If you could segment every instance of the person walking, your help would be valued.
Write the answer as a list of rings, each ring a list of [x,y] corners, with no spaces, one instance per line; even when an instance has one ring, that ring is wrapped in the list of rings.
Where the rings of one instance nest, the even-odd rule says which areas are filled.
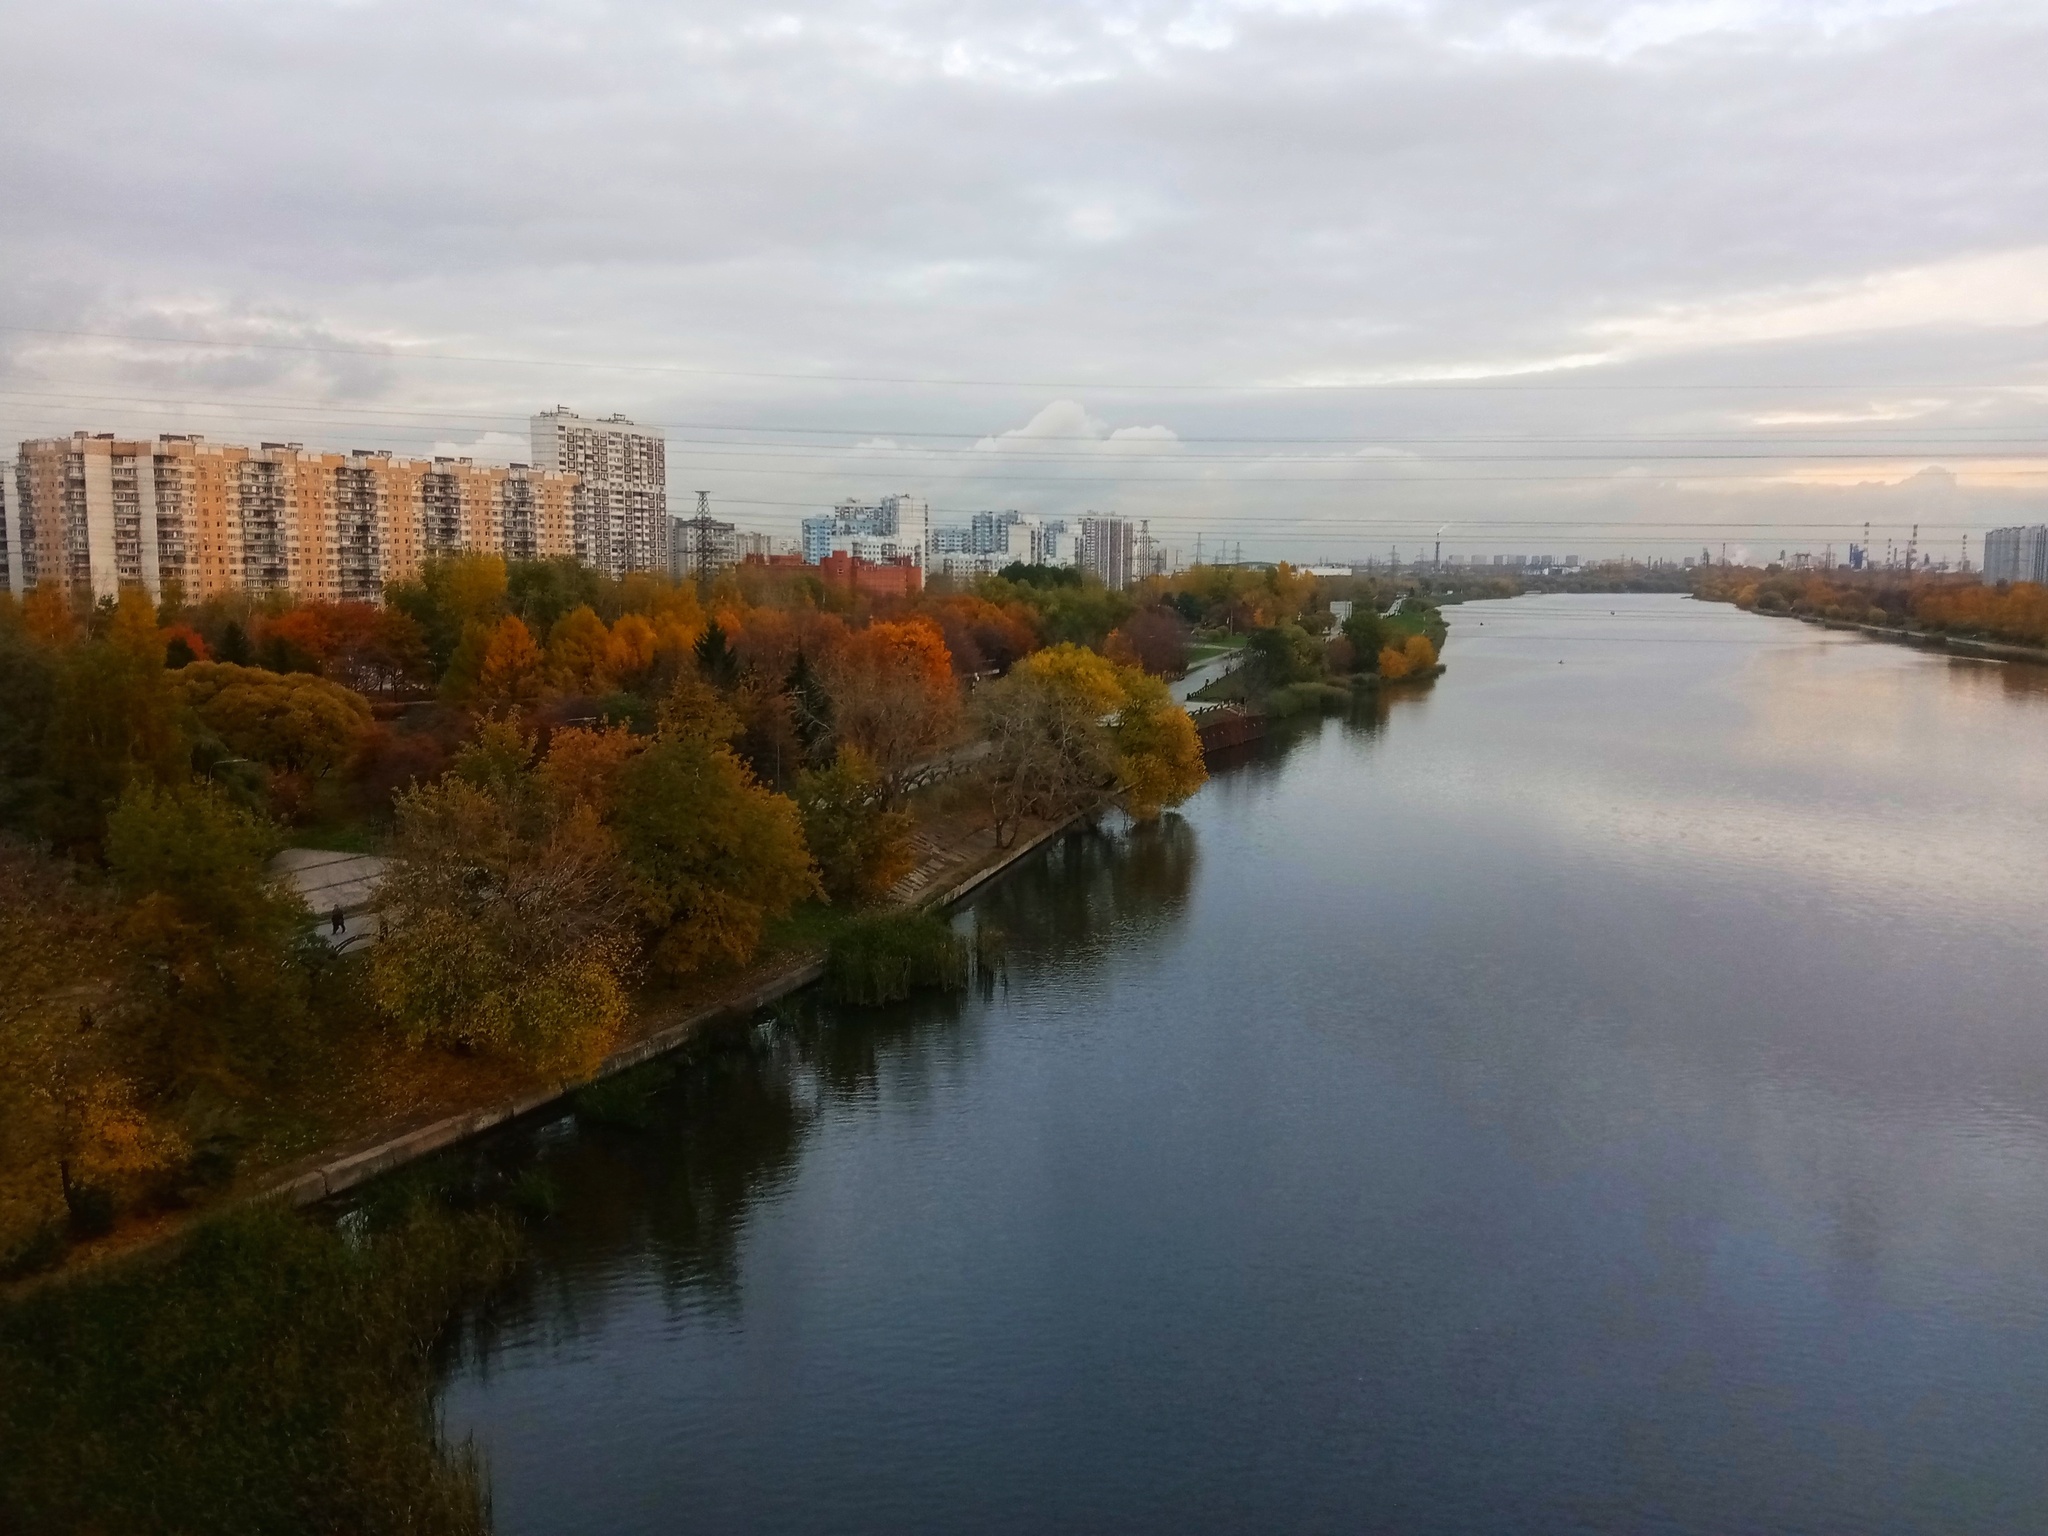
[[[346,920],[343,908],[338,903],[333,909],[331,915],[331,933],[338,936],[346,931]]]

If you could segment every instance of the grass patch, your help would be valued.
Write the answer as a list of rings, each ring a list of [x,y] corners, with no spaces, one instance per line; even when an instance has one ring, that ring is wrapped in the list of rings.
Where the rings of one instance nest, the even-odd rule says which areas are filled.
[[[833,937],[827,963],[826,986],[838,1001],[864,1006],[905,1000],[921,989],[962,990],[969,979],[969,948],[944,919],[919,911],[871,915],[854,920]]]
[[[204,1226],[175,1259],[131,1261],[108,1275],[49,1285],[0,1311],[0,1531],[149,1533],[346,1531],[364,1536],[471,1536],[489,1529],[487,1490],[473,1451],[441,1442],[432,1409],[432,1349],[459,1301],[506,1274],[520,1247],[516,1225],[502,1215],[454,1213],[416,1199],[402,1213],[347,1234],[280,1208],[243,1212]]]

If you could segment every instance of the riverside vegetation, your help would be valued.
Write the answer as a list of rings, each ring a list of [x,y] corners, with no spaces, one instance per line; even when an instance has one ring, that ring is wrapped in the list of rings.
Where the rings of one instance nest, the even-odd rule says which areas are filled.
[[[636,1010],[793,945],[829,945],[830,986],[848,1000],[879,1001],[1000,971],[1000,935],[965,944],[940,920],[875,910],[912,865],[919,827],[978,825],[1011,844],[1021,828],[1113,803],[1144,820],[1185,799],[1203,780],[1199,740],[1164,686],[1205,631],[1292,654],[1312,634],[1325,668],[1394,677],[1421,661],[1429,618],[1326,636],[1328,592],[1290,571],[1200,569],[1126,593],[1035,567],[878,606],[783,568],[747,568],[702,586],[469,556],[433,563],[379,606],[247,597],[153,605],[138,590],[89,606],[48,588],[0,605],[0,1117],[0,1271],[18,1278],[207,1212],[286,1162],[366,1130],[585,1073],[622,1039]],[[456,1297],[491,1286],[517,1258],[519,1212],[545,1212],[545,1191],[503,1191],[490,1203],[398,1178],[337,1227],[328,1216],[234,1209],[196,1225],[184,1243],[33,1288],[0,1308],[0,1529],[469,1531],[489,1523],[475,1464],[438,1440],[428,1396],[429,1366]],[[388,854],[384,941],[337,954],[268,860],[287,841]],[[586,1088],[593,1114],[630,1088]]]
[[[1710,567],[1699,572],[1695,592],[1702,600],[1728,602],[1753,611],[1832,620],[1928,634],[1940,634],[2048,649],[2048,589],[2034,583],[1985,584],[1971,573],[1915,573],[1881,570],[1790,571],[1774,565],[1762,568]]]

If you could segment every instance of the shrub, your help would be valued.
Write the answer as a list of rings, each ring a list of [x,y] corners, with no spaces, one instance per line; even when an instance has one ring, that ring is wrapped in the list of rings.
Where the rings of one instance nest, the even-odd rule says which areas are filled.
[[[826,983],[837,1000],[864,1006],[904,1000],[920,989],[963,990],[968,980],[969,953],[967,944],[943,919],[925,912],[902,912],[865,917],[849,925],[834,937],[827,962]]]

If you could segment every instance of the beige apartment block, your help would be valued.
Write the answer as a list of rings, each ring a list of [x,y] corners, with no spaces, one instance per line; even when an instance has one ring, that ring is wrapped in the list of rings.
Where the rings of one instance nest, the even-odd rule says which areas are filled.
[[[429,558],[463,552],[496,553],[516,560],[571,554],[582,513],[580,477],[558,471],[480,466],[467,459],[406,459],[378,449],[324,454],[295,443],[264,443],[255,449],[179,435],[132,441],[80,432],[70,438],[24,441],[16,463],[16,497],[0,504],[0,573],[17,594],[45,580],[98,600],[137,585],[159,598],[170,589],[198,601],[232,589],[290,592],[304,599],[377,601],[388,583],[413,579]]]
[[[583,489],[574,530],[574,555],[586,564],[615,578],[633,571],[668,571],[670,563],[670,520],[667,512],[665,442],[660,432],[644,430],[621,414],[590,421],[560,405],[529,420],[533,459],[539,469],[577,475]]]

